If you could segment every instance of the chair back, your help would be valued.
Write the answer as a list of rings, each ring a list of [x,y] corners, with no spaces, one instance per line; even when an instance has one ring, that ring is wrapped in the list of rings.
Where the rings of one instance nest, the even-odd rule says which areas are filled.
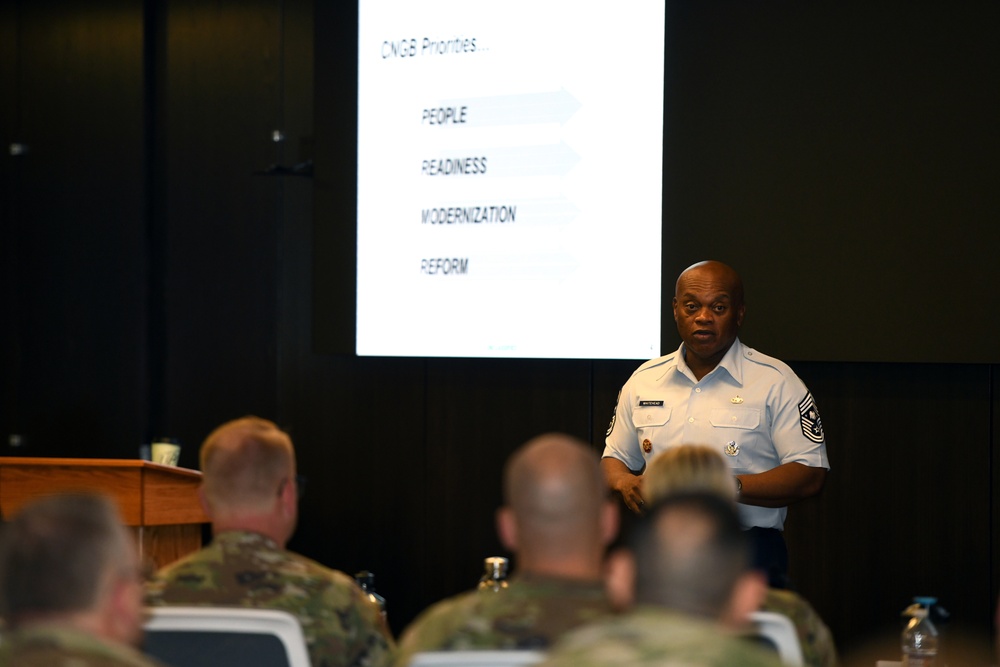
[[[413,655],[408,667],[517,667],[539,663],[544,659],[545,653],[541,651],[529,650],[456,650],[452,651],[433,651],[419,652]]]
[[[789,667],[802,667],[804,663],[802,650],[794,624],[788,617],[775,612],[761,611],[751,612],[750,618],[754,628],[750,635],[762,639],[776,650],[782,663]]]
[[[164,606],[147,608],[146,634],[143,651],[167,664],[188,667],[312,667],[299,620],[289,612],[269,609]]]

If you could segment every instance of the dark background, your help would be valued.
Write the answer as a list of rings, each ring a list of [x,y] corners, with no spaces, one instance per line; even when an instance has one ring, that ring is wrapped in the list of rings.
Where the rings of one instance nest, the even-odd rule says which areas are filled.
[[[356,358],[353,353],[356,7],[308,0],[85,0],[10,0],[0,3],[0,189],[2,284],[0,431],[6,455],[134,457],[140,444],[162,434],[183,440],[182,466],[197,467],[197,444],[217,423],[252,412],[273,419],[292,432],[309,486],[292,548],[347,572],[373,569],[396,633],[426,604],[474,585],[484,557],[502,552],[493,530],[503,460],[519,443],[543,431],[560,430],[582,437],[599,452],[618,389],[637,361]],[[822,411],[832,469],[824,495],[791,508],[786,526],[795,584],[827,620],[842,651],[882,631],[898,632],[901,611],[913,595],[937,595],[954,616],[950,628],[989,633],[998,593],[998,406],[997,221],[998,4],[710,2],[690,0],[667,3],[664,211],[664,295],[680,269],[708,256],[729,262],[743,274],[749,295],[744,342],[788,361],[809,385]],[[260,175],[272,164],[290,166],[314,159],[314,177]],[[593,317],[628,319],[608,304],[594,303]],[[665,302],[664,351],[678,344]],[[593,36],[572,48],[628,48]]]

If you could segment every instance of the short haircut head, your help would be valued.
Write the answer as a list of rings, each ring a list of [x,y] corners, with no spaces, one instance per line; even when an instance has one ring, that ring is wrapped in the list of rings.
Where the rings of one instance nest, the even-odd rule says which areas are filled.
[[[745,304],[745,295],[743,282],[739,274],[731,267],[721,262],[714,260],[704,260],[691,265],[680,274],[675,284],[675,296],[680,295],[682,283],[698,274],[703,279],[708,278],[725,287],[732,297],[733,305],[739,307]]]
[[[74,613],[94,608],[110,575],[137,576],[129,570],[136,566],[128,533],[122,526],[117,509],[111,500],[99,495],[82,493],[48,496],[23,507],[0,534],[0,613],[16,628],[19,618],[34,615]]]
[[[242,512],[263,511],[272,507],[282,482],[295,475],[295,460],[293,447],[289,436],[270,421],[252,415],[222,424],[205,439],[200,452],[203,490],[209,506],[216,512]]]
[[[655,605],[710,618],[718,618],[726,609],[737,582],[749,567],[749,548],[733,503],[714,493],[684,493],[667,496],[653,505],[635,526],[631,541],[636,561],[636,598],[638,602]]]
[[[595,532],[599,532],[599,520],[607,493],[598,458],[582,441],[565,434],[551,433],[536,437],[523,445],[509,458],[505,466],[503,478],[504,502],[517,519],[523,536],[536,548],[556,548],[560,545],[569,546],[567,540],[592,539]]]
[[[671,494],[680,493],[705,492],[716,493],[729,500],[735,501],[736,487],[733,472],[722,456],[716,449],[703,445],[687,444],[673,447],[656,455],[648,464],[643,477],[643,492],[649,502],[655,502]]]

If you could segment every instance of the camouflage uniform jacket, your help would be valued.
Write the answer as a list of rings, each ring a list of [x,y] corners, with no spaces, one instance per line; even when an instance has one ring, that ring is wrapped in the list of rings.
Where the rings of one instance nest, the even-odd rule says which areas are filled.
[[[819,616],[806,600],[792,591],[776,589],[769,589],[761,610],[776,612],[788,617],[796,628],[806,667],[836,667],[838,660],[834,643],[830,631]]]
[[[567,630],[612,613],[601,583],[545,577],[519,573],[510,580],[507,587],[498,591],[470,591],[436,603],[420,614],[401,636],[395,665],[406,665],[414,653],[421,651],[481,649],[545,649]]]
[[[392,640],[380,620],[380,612],[349,576],[294,553],[282,549],[271,539],[253,532],[227,531],[216,535],[210,545],[160,570],[147,587],[147,605],[190,605],[268,608],[289,611],[300,620],[313,667],[385,666],[391,661]]]
[[[599,665],[677,667],[782,667],[776,654],[733,636],[711,622],[664,609],[649,607],[638,607],[630,612],[580,628],[566,635],[550,652],[547,658],[539,667],[587,667]]]
[[[112,644],[101,640],[90,634],[70,629],[51,626],[40,626],[4,634],[0,647],[0,666],[5,667],[162,667],[160,663],[127,646]]]

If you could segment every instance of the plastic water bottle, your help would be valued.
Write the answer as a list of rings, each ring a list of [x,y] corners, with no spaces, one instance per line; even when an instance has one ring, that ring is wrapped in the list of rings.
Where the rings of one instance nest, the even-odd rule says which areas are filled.
[[[484,573],[480,579],[478,586],[479,591],[490,591],[497,592],[508,587],[507,577],[509,562],[507,558],[501,557],[488,557],[484,559]]]
[[[932,597],[914,597],[914,603],[905,609],[902,615],[911,617],[901,636],[902,660],[903,667],[936,667],[937,659],[939,644],[939,635],[930,617],[930,610],[937,600]]]
[[[355,581],[372,602],[378,605],[383,620],[387,616],[386,601],[384,597],[375,592],[375,575],[366,569],[355,574]]]

